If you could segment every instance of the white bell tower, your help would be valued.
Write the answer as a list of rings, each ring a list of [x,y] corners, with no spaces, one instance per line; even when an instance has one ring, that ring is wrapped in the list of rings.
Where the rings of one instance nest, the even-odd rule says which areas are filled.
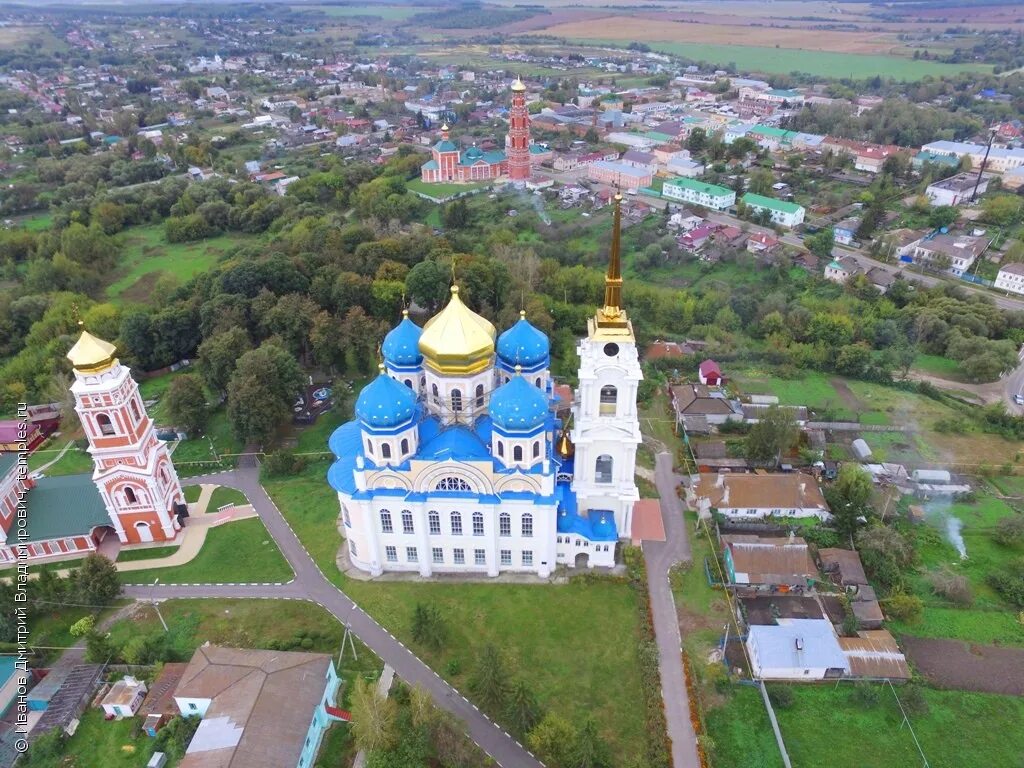
[[[643,379],[633,328],[622,306],[621,293],[622,283],[620,259],[621,195],[616,194],[615,201],[613,236],[609,266],[606,278],[604,304],[588,322],[588,337],[579,341],[577,350],[581,361],[571,437],[575,450],[573,487],[580,511],[612,510],[620,538],[628,538],[631,529],[633,505],[640,497],[634,478],[637,447],[641,441],[637,404],[638,383]]]

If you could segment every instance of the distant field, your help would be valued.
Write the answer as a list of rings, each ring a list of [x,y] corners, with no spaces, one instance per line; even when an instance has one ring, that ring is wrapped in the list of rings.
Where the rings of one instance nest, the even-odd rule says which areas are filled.
[[[414,15],[431,11],[433,8],[426,6],[392,6],[371,4],[361,5],[301,5],[290,6],[296,10],[309,10],[321,12],[330,17],[377,17],[391,21],[403,21]]]
[[[161,275],[168,274],[183,282],[212,267],[223,254],[233,247],[252,240],[254,236],[235,233],[227,234],[192,243],[166,243],[162,225],[152,225],[128,229],[122,234],[125,244],[120,277],[107,288],[108,297],[115,300],[145,302],[149,300],[152,289]]]
[[[32,48],[42,53],[48,53],[67,50],[67,43],[56,36],[47,28],[41,26],[17,25],[16,26],[0,27],[0,49],[21,49]]]
[[[704,61],[720,65],[734,64],[739,71],[778,73],[802,72],[827,77],[841,77],[864,78],[878,76],[911,81],[926,77],[965,71],[991,72],[989,65],[970,64],[954,65],[892,56],[826,52],[739,45],[727,45],[695,43],[652,42],[651,49],[684,57],[696,61]],[[575,39],[570,41],[582,45],[622,46],[625,40],[605,39]],[[813,31],[805,31],[806,35],[813,35]],[[608,35],[613,30],[606,30],[603,34]]]
[[[418,179],[407,181],[406,186],[411,191],[424,194],[441,199],[476,190],[487,185],[484,183],[426,183]]]

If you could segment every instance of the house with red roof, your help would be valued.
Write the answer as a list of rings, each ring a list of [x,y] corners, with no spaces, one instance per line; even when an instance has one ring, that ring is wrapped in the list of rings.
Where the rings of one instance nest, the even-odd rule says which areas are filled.
[[[699,380],[701,384],[715,386],[723,384],[723,377],[718,363],[708,358],[699,365]]]

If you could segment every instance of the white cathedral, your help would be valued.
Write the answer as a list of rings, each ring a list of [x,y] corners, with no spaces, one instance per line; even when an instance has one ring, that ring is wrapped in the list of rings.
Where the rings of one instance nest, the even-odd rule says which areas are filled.
[[[570,427],[556,418],[548,338],[524,317],[496,338],[494,325],[465,306],[453,285],[449,304],[420,329],[407,314],[385,338],[379,376],[362,390],[355,405],[356,419],[339,427],[329,440],[336,459],[327,478],[338,494],[349,557],[354,566],[375,576],[384,572],[471,573],[530,572],[546,578],[556,566],[613,566],[617,540],[630,537],[633,507],[639,496],[634,479],[636,449],[641,440],[637,409],[637,389],[642,376],[634,333],[621,302],[620,231],[620,196],[616,196],[611,256],[606,278],[604,304],[588,322],[588,335],[577,344],[581,362]]]

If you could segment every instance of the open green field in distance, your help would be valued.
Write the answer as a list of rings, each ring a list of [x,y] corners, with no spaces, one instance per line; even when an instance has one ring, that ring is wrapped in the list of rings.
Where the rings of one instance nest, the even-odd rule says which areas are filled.
[[[653,50],[676,55],[695,61],[704,61],[721,66],[732,64],[740,71],[779,73],[800,72],[824,77],[864,79],[877,76],[903,81],[916,81],[928,76],[950,75],[960,71],[991,72],[991,66],[976,64],[948,64],[891,56],[838,53],[793,49],[781,49],[757,46],[655,42],[649,44]],[[576,44],[615,47],[622,41],[583,39],[569,41]]]
[[[354,5],[313,5],[299,4],[291,6],[294,10],[316,11],[333,18],[360,17],[360,16],[377,17],[387,21],[403,21],[417,14],[430,12],[435,9],[428,6],[400,6],[378,5],[374,3]]]
[[[125,245],[118,277],[107,289],[107,297],[116,300],[146,303],[150,300],[150,293],[160,276],[168,274],[183,284],[194,276],[211,268],[221,256],[233,247],[254,240],[254,236],[237,233],[232,233],[190,243],[166,243],[162,225],[149,225],[126,230],[120,235]]]
[[[442,200],[461,194],[475,191],[488,185],[484,183],[427,183],[419,179],[414,179],[405,183],[408,190]]]

